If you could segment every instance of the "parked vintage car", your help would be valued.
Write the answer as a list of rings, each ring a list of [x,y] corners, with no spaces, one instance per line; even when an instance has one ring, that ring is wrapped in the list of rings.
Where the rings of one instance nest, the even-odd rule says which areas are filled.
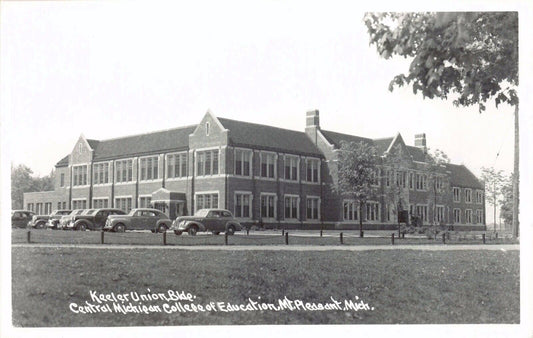
[[[28,223],[32,218],[34,216],[34,212],[25,210],[13,210],[11,214],[12,226],[12,227],[17,228],[26,228]]]
[[[57,229],[65,229],[67,224],[69,223],[72,218],[83,213],[86,209],[74,209],[70,214],[62,216],[59,221],[57,225]]]
[[[28,227],[30,227],[38,229],[43,229],[47,227],[47,222],[50,220],[59,220],[62,216],[67,215],[72,211],[70,210],[55,210],[49,215],[34,215],[31,220],[28,224]]]
[[[148,208],[136,208],[138,209],[133,209],[126,215],[111,215],[108,217],[104,227],[105,231],[123,232],[126,230],[150,230],[153,232],[165,232],[170,228],[172,221],[162,212],[160,210]]]
[[[125,212],[123,210],[110,208],[106,208],[102,209],[91,209],[79,215],[74,215],[65,226],[67,230],[78,230],[82,231],[89,230],[99,230],[103,228],[107,220],[108,216],[113,215],[125,215]]]
[[[190,235],[194,236],[198,231],[210,231],[215,234],[225,231],[229,235],[233,235],[237,231],[241,231],[243,226],[235,219],[230,211],[222,209],[201,209],[196,212],[194,216],[179,216],[173,223],[171,228],[177,236],[186,231]]]

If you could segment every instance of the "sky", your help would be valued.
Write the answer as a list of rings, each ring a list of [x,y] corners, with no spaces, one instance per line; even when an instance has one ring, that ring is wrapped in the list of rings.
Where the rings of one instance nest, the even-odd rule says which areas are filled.
[[[339,3],[329,4],[273,1],[208,3],[126,2],[52,2],[10,2],[2,4],[0,39],[1,105],[4,138],[9,146],[3,149],[11,164],[26,164],[38,175],[47,175],[59,160],[69,153],[82,132],[87,138],[100,140],[160,130],[198,123],[209,108],[216,116],[304,131],[306,110],[319,109],[322,129],[374,138],[389,137],[401,133],[406,143],[412,145],[415,134],[426,133],[429,148],[444,150],[454,163],[463,163],[479,176],[481,167],[493,166],[508,173],[512,172],[513,154],[513,109],[504,105],[497,109],[491,103],[482,115],[476,108],[455,108],[451,101],[431,100],[413,95],[411,88],[401,88],[389,93],[388,86],[393,76],[408,71],[409,59],[382,60],[369,41],[362,19],[365,11]]]

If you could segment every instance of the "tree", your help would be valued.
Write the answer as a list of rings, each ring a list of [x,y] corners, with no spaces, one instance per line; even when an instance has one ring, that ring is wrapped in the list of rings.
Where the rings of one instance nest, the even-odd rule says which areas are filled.
[[[425,161],[427,165],[427,169],[429,182],[429,185],[433,194],[433,217],[432,222],[434,225],[438,222],[437,213],[437,203],[439,194],[445,192],[448,185],[449,184],[445,184],[444,180],[446,176],[444,172],[446,168],[446,164],[450,163],[449,157],[442,151],[438,149],[432,152],[428,151],[425,156]]]
[[[513,179],[512,175],[503,178],[501,186],[501,193],[499,202],[500,204],[500,218],[503,218],[506,229],[510,225],[512,225],[513,215]]]
[[[499,199],[502,191],[501,189],[505,179],[501,170],[496,170],[492,167],[488,168],[483,166],[482,171],[482,180],[484,181],[485,189],[485,200],[493,206],[493,216],[494,230],[496,227],[496,210]]]
[[[518,237],[518,216],[519,146],[518,109],[519,102],[517,93],[518,79],[518,12],[474,12],[448,13],[366,13],[364,19],[370,38],[370,44],[375,45],[379,54],[386,59],[395,55],[412,58],[408,73],[396,75],[389,85],[389,90],[393,90],[395,86],[412,85],[414,94],[421,93],[424,97],[446,99],[451,95],[456,106],[478,105],[480,113],[485,111],[487,101],[494,100],[497,108],[503,102],[515,107],[515,151],[513,193],[513,234]]]
[[[22,164],[15,167],[11,166],[11,189],[12,209],[24,209],[23,200],[23,194],[27,192],[42,191],[54,190],[54,182],[55,172],[53,171],[48,175],[41,177],[32,177],[33,172],[30,168]]]
[[[33,180],[31,176],[33,172],[30,168],[22,164],[15,167],[11,166],[11,191],[12,209],[23,209],[23,193],[28,192],[32,190],[34,185]]]
[[[373,194],[372,184],[376,179],[376,171],[378,160],[377,152],[374,147],[364,142],[349,142],[341,141],[340,151],[338,153],[338,188],[341,194],[353,198],[359,205],[359,225],[360,235],[362,238],[363,214],[363,208],[366,204],[367,200]]]

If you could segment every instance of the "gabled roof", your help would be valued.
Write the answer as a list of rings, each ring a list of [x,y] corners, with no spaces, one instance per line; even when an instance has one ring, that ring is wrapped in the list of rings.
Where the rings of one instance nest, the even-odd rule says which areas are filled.
[[[321,129],[320,131],[325,138],[332,144],[337,148],[340,148],[340,145],[341,141],[352,142],[364,142],[370,145],[373,145],[373,140],[368,138],[361,137],[352,135],[339,133],[331,131],[323,130]]]
[[[71,155],[66,155],[65,157],[60,160],[60,161],[56,163],[55,167],[61,167],[68,166],[69,162],[69,156]]]
[[[451,172],[451,182],[450,182],[452,186],[461,187],[467,187],[471,188],[484,189],[484,186],[470,170],[466,166],[462,165],[450,164],[446,164],[446,168]]]
[[[393,137],[387,137],[389,138],[373,139],[374,148],[375,147],[379,154],[385,153],[388,149],[395,138]]]
[[[218,118],[222,125],[229,130],[229,143],[234,146],[251,147],[266,150],[277,151],[297,154],[310,155],[320,157],[324,156],[304,132],[302,132],[263,125],[239,121],[223,118]]]
[[[426,162],[426,154],[425,154],[423,149],[413,146],[406,146],[408,150],[414,161],[422,162]]]
[[[188,149],[189,141],[189,136],[195,129],[197,125],[194,125],[149,133],[124,137],[100,141],[97,141],[94,154],[94,161],[104,160],[109,159],[154,153],[173,150],[179,150]]]
[[[95,150],[99,142],[98,140],[88,139],[86,139],[87,142],[92,149]]]

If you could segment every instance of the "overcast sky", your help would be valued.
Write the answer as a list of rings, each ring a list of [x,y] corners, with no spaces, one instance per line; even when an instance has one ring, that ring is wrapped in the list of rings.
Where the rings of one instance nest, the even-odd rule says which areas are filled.
[[[198,123],[209,108],[217,116],[303,131],[305,127],[305,111],[319,108],[322,129],[375,138],[394,136],[399,131],[407,144],[414,144],[414,134],[426,132],[429,147],[444,150],[455,163],[464,163],[478,175],[482,166],[492,166],[510,173],[513,159],[513,110],[506,105],[497,110],[490,103],[486,112],[480,115],[476,108],[455,108],[451,101],[424,100],[409,88],[388,92],[388,85],[394,75],[407,71],[409,60],[382,60],[369,44],[361,10],[340,5],[312,6],[278,1],[246,3],[188,3],[183,5],[143,2],[53,2],[3,2],[1,17],[1,77],[3,132],[10,146],[4,152],[13,164],[27,164],[38,175],[48,174],[56,162],[71,151],[81,132],[88,138],[100,140]]]

